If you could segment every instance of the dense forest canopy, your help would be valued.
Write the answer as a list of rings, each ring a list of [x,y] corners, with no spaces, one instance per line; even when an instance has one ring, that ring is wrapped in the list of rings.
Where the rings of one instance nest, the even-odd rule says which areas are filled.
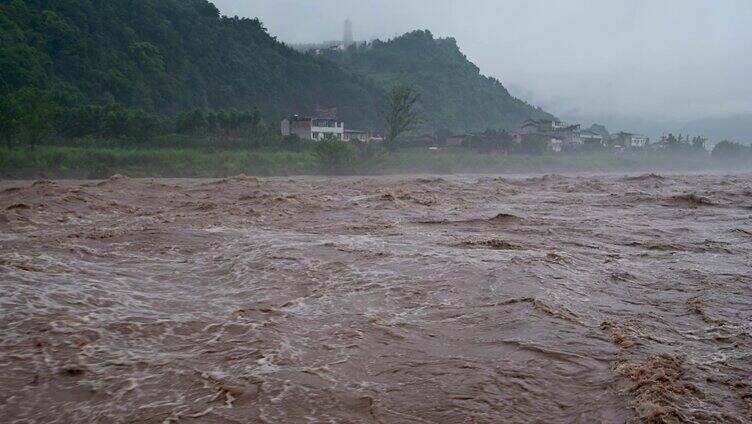
[[[376,120],[382,93],[361,77],[350,75],[331,62],[294,51],[270,36],[258,20],[222,17],[214,5],[204,0],[0,0],[0,94],[4,96],[23,96],[29,90],[59,106],[75,107],[91,103],[115,102],[126,106],[167,115],[195,108],[213,109],[230,108],[250,110],[258,105],[267,117],[276,117],[294,111],[309,111],[318,104],[322,107],[338,107],[343,119],[363,123]]]
[[[412,32],[385,42],[379,40],[366,44],[354,45],[343,51],[328,51],[325,55],[353,73],[367,75],[383,87],[401,83],[414,87],[422,95],[421,109],[425,127],[436,129],[444,128],[453,131],[475,131],[490,128],[514,129],[525,120],[531,118],[553,118],[551,115],[512,96],[498,80],[481,75],[479,69],[461,52],[454,38],[436,39],[431,32],[426,30]]]
[[[527,118],[551,116],[511,96],[497,80],[480,75],[479,70],[462,55],[453,39],[436,39],[427,31],[417,31],[390,41],[321,55],[299,53],[270,36],[259,20],[224,16],[207,0],[0,0],[0,133],[7,139],[12,133],[43,131],[79,135],[89,132],[94,120],[109,129],[97,132],[108,134],[127,127],[131,132],[147,134],[154,116],[175,118],[179,113],[199,109],[207,111],[240,110],[247,115],[258,107],[266,120],[275,120],[289,113],[311,113],[317,108],[337,108],[339,117],[351,127],[381,131],[386,91],[399,81],[414,86],[422,95],[421,111],[424,129],[446,128],[454,131],[512,127]],[[133,129],[127,122],[144,122],[146,127]]]

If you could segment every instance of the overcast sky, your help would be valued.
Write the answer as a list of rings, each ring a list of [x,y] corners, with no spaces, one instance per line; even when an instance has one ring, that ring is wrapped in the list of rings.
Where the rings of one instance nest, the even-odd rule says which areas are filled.
[[[271,34],[284,41],[297,43],[341,39],[344,19],[352,19],[356,39],[389,38],[413,29],[430,29],[435,35],[455,37],[461,49],[485,74],[499,78],[511,92],[562,117],[573,119],[601,119],[607,122],[684,121],[703,118],[752,113],[752,0],[515,0],[238,0],[215,0],[223,14],[260,18]]]

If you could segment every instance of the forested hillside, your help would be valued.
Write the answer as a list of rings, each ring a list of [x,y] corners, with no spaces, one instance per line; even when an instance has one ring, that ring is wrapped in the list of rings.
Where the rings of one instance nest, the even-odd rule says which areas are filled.
[[[479,70],[460,50],[453,38],[437,39],[428,31],[415,31],[386,42],[377,40],[368,44],[355,45],[344,51],[328,51],[326,55],[345,68],[355,73],[366,75],[383,87],[387,87],[397,82],[405,83],[417,89],[422,97],[421,107],[425,127],[437,129],[444,128],[454,131],[499,128],[514,129],[527,118],[551,118],[552,116],[512,96],[498,80],[481,75]]]
[[[317,108],[338,108],[338,115],[352,128],[382,130],[381,117],[386,92],[394,82],[407,82],[422,94],[423,130],[447,129],[456,131],[514,126],[526,118],[549,115],[509,95],[500,82],[480,75],[478,69],[463,56],[453,39],[434,39],[429,31],[417,31],[388,42],[375,42],[368,47],[317,55],[297,52],[270,36],[259,20],[223,17],[212,3],[205,0],[0,0],[0,139],[18,138],[34,144],[47,135],[112,137],[122,135],[148,143],[154,133],[169,131],[234,131],[238,128],[256,128],[260,115],[270,124],[288,113],[311,113]]]
[[[50,114],[60,107],[67,109],[92,103],[103,104],[112,102],[161,114],[171,114],[195,108],[210,109],[233,108],[251,110],[258,105],[266,118],[296,111],[307,112],[316,107],[338,107],[343,119],[360,124],[376,121],[382,93],[362,78],[350,75],[329,61],[294,51],[270,36],[257,19],[221,18],[216,6],[204,0],[0,0],[0,96],[6,98],[4,109],[20,108],[22,114],[33,108],[38,115]]]

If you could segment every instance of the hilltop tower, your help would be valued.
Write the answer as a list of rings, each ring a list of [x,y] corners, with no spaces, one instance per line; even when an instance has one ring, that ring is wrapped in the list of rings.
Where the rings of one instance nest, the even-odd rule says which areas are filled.
[[[344,27],[343,45],[346,47],[350,46],[354,43],[354,39],[351,20],[349,18],[345,20]]]

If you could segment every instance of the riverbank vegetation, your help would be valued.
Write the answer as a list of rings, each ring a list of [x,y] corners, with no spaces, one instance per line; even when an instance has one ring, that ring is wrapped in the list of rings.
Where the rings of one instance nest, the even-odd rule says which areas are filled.
[[[709,155],[689,155],[649,152],[630,152],[617,155],[612,153],[591,153],[575,155],[488,155],[461,148],[430,151],[423,149],[404,149],[390,152],[375,144],[347,144],[338,140],[286,149],[268,147],[256,149],[194,147],[182,148],[63,146],[34,146],[0,147],[0,177],[21,179],[48,178],[97,179],[116,174],[124,174],[133,177],[222,177],[241,174],[264,176],[277,176],[310,174],[361,175],[396,173],[537,173],[560,172],[646,172],[653,171],[752,170],[752,152],[749,147],[727,143]],[[732,157],[726,149],[735,149]]]

